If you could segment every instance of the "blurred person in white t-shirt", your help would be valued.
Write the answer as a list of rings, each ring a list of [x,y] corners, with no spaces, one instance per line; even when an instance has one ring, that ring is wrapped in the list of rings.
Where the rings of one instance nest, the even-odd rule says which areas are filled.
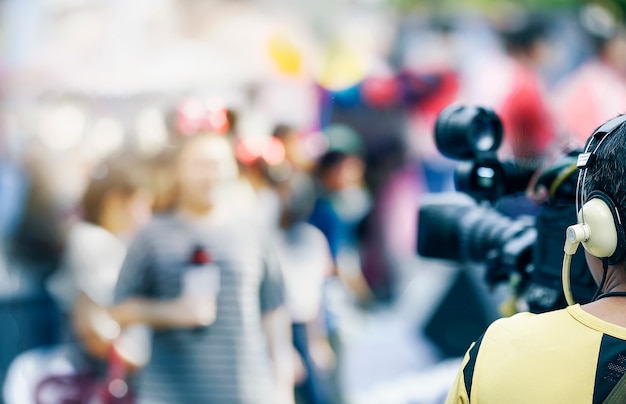
[[[292,320],[293,340],[294,346],[301,359],[302,371],[299,382],[296,387],[296,396],[300,402],[315,404],[330,402],[329,387],[324,381],[333,369],[334,363],[334,355],[327,338],[326,326],[323,316],[323,293],[325,280],[333,273],[334,265],[326,237],[318,228],[306,222],[314,204],[315,188],[312,179],[304,173],[294,173],[290,178],[276,186],[281,202],[280,228],[277,238],[277,255],[284,275],[286,290],[286,303]]]

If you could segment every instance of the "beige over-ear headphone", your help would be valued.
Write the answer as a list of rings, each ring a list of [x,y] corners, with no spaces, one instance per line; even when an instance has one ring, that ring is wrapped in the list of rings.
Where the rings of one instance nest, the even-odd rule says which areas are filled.
[[[592,255],[606,261],[606,265],[620,263],[626,254],[626,236],[621,215],[611,197],[601,190],[585,190],[585,183],[588,169],[598,162],[600,158],[597,153],[604,141],[626,122],[626,115],[622,115],[607,122],[598,128],[588,140],[584,153],[579,155],[577,165],[579,169],[576,196],[576,208],[578,212],[578,223],[567,228],[562,273],[563,290],[568,304],[571,305],[575,303],[570,286],[570,266],[572,257],[581,243],[586,251]]]

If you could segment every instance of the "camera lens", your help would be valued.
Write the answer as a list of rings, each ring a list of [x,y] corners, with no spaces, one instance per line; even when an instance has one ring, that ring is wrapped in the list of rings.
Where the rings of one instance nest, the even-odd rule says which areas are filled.
[[[476,150],[484,152],[494,150],[493,147],[496,141],[495,134],[497,131],[492,122],[479,115],[472,123],[472,126],[470,131],[472,140]]]
[[[501,163],[494,159],[487,159],[480,161],[468,161],[459,163],[455,171],[455,184],[457,191],[463,192],[478,200],[485,200],[494,201],[501,197],[505,192],[507,184],[507,180]]]
[[[455,159],[467,160],[476,158],[483,154],[494,152],[500,146],[502,139],[502,124],[494,112],[486,108],[457,106],[446,107],[439,115],[435,127],[435,138],[438,149],[443,155]]]
[[[494,187],[495,172],[493,168],[487,167],[479,167],[476,171],[477,175],[477,179],[476,181],[478,186],[482,188],[486,188],[490,189]]]
[[[436,202],[431,203],[425,202],[421,207],[419,212],[418,233],[418,253],[423,256],[435,258],[442,258],[466,261],[485,261],[492,250],[500,251],[511,241],[530,231],[535,231],[530,224],[524,221],[511,219],[494,210],[479,206],[451,202],[446,203]]]

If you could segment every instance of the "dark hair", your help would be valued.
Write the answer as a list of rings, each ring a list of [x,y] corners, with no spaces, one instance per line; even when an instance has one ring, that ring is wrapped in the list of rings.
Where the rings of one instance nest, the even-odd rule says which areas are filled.
[[[543,17],[535,15],[529,16],[517,16],[506,21],[502,25],[499,29],[499,34],[507,50],[511,52],[526,52],[532,49],[535,44],[546,38],[548,33],[546,20]]]
[[[142,179],[140,165],[132,163],[110,162],[102,165],[99,169],[100,173],[96,172],[97,176],[90,181],[83,195],[81,202],[81,209],[83,219],[99,226],[104,202],[107,196],[112,192],[118,192],[124,196],[129,196],[141,189],[147,188],[147,183]]]
[[[313,181],[307,174],[299,173],[294,173],[280,185],[280,191],[283,195],[283,202],[281,222],[288,226],[297,223],[306,221],[309,217],[313,209],[315,201],[316,193],[315,185]]]
[[[272,133],[272,136],[277,138],[281,140],[284,140],[290,133],[294,131],[294,128],[288,125],[284,124],[277,124]]]
[[[324,154],[319,160],[316,166],[315,173],[319,176],[323,176],[329,171],[335,168],[341,164],[345,160],[349,157],[349,154],[341,151],[331,151]]]
[[[584,189],[587,194],[594,190],[600,190],[610,196],[618,209],[622,220],[626,219],[626,124],[623,124],[606,138],[597,153],[596,162],[588,169]]]

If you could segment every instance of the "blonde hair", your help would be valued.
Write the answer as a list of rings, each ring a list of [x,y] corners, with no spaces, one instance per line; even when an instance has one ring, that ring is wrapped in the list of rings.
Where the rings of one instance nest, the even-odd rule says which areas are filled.
[[[232,153],[233,159],[236,162],[234,150],[232,143],[228,138],[221,134],[206,132],[185,137],[178,137],[168,150],[156,158],[153,162],[156,192],[154,205],[153,208],[155,212],[161,212],[170,211],[176,207],[179,195],[179,185],[176,176],[176,167],[179,162],[184,151],[188,149],[197,142],[215,139],[221,140],[227,144],[229,152]]]

